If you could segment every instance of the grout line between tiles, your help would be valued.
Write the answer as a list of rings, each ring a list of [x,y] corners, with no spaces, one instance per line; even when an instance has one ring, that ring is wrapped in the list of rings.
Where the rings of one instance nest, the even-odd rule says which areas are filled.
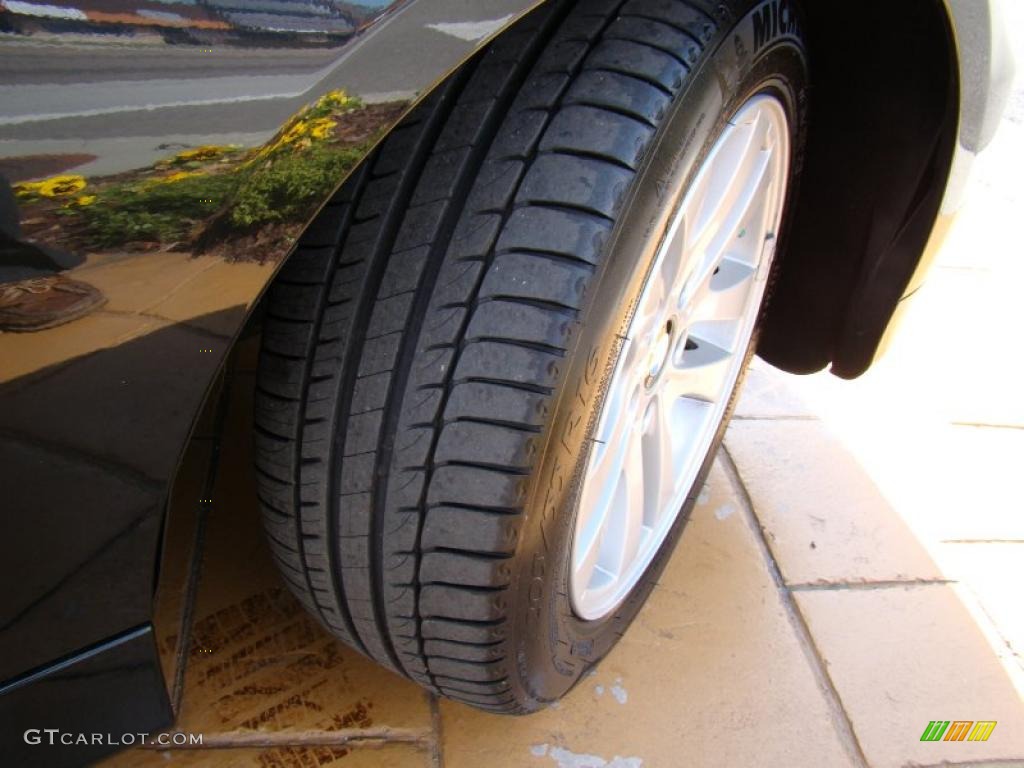
[[[791,591],[786,585],[755,514],[753,503],[748,491],[728,450],[723,442],[720,449],[719,458],[731,485],[736,493],[746,521],[753,533],[758,546],[801,647],[816,678],[831,713],[834,726],[845,749],[854,762],[864,768],[868,768],[868,762],[837,690],[828,672],[826,663],[811,634],[809,627],[795,602]]]
[[[819,417],[812,415],[765,415],[761,416],[755,415],[733,415],[729,421],[785,421],[808,422],[816,422],[821,421]]]
[[[866,590],[875,590],[905,587],[944,586],[957,583],[954,579],[906,579],[904,580],[884,580],[874,581],[802,583],[789,584],[785,587],[792,592]]]
[[[953,426],[964,427],[970,427],[982,429],[1017,430],[1017,431],[1024,430],[1024,425],[1016,424],[1004,424],[992,422],[976,421],[961,421],[957,420],[949,423]]]
[[[433,736],[433,741],[430,755],[432,768],[443,768],[444,763],[442,721],[438,696],[436,694],[427,692],[427,696],[429,704],[431,719],[431,732]]]
[[[1000,768],[1004,766],[1015,768],[1022,768],[1024,765],[1024,758],[999,758],[988,760],[984,759],[965,761],[947,761],[936,763],[929,763],[925,764],[912,762],[904,763],[902,768]]]
[[[1024,539],[945,539],[940,541],[941,544],[958,544],[956,545],[971,544],[1024,544]]]
[[[373,748],[395,744],[405,744],[421,747],[430,747],[432,740],[432,731],[422,729],[392,728],[384,726],[376,728],[342,729],[331,731],[311,731],[295,733],[227,732],[215,734],[204,734],[203,743],[192,745],[148,745],[143,748],[155,751],[199,751],[213,749],[218,750],[258,748],[303,747],[327,746],[332,747],[348,746]]]

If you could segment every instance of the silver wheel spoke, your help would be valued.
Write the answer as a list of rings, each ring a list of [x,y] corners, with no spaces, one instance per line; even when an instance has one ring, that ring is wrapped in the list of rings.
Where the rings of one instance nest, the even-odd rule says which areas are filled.
[[[645,484],[657,492],[651,494],[644,511],[644,520],[649,527],[654,527],[665,513],[674,491],[676,462],[675,458],[677,441],[673,422],[674,398],[667,389],[663,389],[650,405],[652,410],[650,428],[645,434],[645,452],[644,475]]]
[[[623,478],[626,513],[620,516],[621,528],[613,532],[619,544],[618,555],[614,570],[617,576],[622,576],[634,560],[639,549],[644,529],[644,515],[646,488],[644,473],[636,471],[626,471]],[[643,464],[643,435],[634,435],[627,456],[627,466],[631,469]]]
[[[616,437],[613,442],[595,447],[598,457],[593,467],[595,471],[587,490],[585,513],[581,514],[583,535],[578,541],[582,553],[589,552],[605,529],[607,516],[615,501],[614,496],[622,474],[629,440]]]
[[[782,207],[789,164],[788,129],[784,109],[775,98],[760,94],[746,103],[722,133],[678,205],[641,292],[605,396],[578,503],[570,569],[572,607],[581,618],[591,620],[608,615],[628,596],[665,540],[707,456],[740,371],[762,299]]]
[[[711,340],[713,334],[707,333],[703,337],[696,335],[699,331],[695,329],[688,338],[688,348],[682,352],[681,358],[669,373],[665,385],[670,394],[676,398],[684,397],[708,403],[714,403],[720,395],[721,386],[729,371],[734,355],[732,351],[726,346]],[[728,335],[728,326],[719,333],[722,337]]]
[[[728,246],[739,233],[754,201],[772,179],[769,171],[772,152],[763,150],[757,153],[756,160],[750,169],[752,175],[738,192],[734,208],[718,222],[719,226],[707,247],[711,262],[717,265]]]
[[[697,298],[690,318],[693,323],[698,324],[703,321],[709,321],[717,318],[740,319],[748,301],[750,292],[753,288],[757,268],[727,257],[720,262],[717,272],[713,276],[707,289]]]
[[[577,536],[574,552],[574,574],[586,584],[588,589],[593,589],[595,571],[605,528],[604,526],[592,526],[591,530],[587,531],[588,538],[582,542]]]
[[[744,172],[743,163],[751,164],[758,158],[749,151],[756,139],[757,118],[752,121],[738,124],[732,130],[727,132],[716,152],[718,162],[704,168],[709,177],[696,191],[704,194],[696,196],[693,214],[686,218],[694,223],[688,229],[685,250],[702,252],[721,228],[726,217],[733,213],[735,202],[749,181],[748,174]]]

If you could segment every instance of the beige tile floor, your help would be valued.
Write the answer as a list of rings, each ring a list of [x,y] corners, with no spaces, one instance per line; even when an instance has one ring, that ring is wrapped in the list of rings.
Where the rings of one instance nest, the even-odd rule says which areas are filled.
[[[827,374],[797,379],[756,363],[720,457],[675,556],[634,626],[599,669],[556,707],[527,718],[501,718],[433,699],[334,642],[302,612],[278,579],[260,535],[248,451],[253,341],[247,343],[230,378],[223,431],[212,419],[197,435],[188,488],[175,502],[192,511],[177,516],[185,530],[171,531],[172,548],[186,546],[198,521],[203,520],[203,555],[191,587],[187,556],[168,569],[159,604],[160,640],[178,709],[177,730],[204,733],[204,749],[123,752],[105,766],[397,766],[523,766],[530,768],[654,768],[664,766],[1024,766],[1024,500],[1020,488],[1024,441],[1024,357],[1014,339],[1024,324],[1024,306],[1017,296],[1024,269],[1011,229],[1024,211],[1017,173],[1024,165],[1024,109],[1020,90],[995,145],[977,166],[969,202],[887,358],[856,383],[840,382]],[[925,725],[933,720],[995,720],[999,723],[986,743],[920,742]],[[184,606],[190,610],[184,637],[175,618]],[[206,468],[219,434],[219,464]],[[1024,2],[1010,6],[1024,23]]]

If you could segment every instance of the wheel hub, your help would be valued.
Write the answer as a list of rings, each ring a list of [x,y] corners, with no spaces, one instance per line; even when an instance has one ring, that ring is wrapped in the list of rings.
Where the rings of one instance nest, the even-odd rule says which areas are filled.
[[[576,614],[586,620],[597,620],[614,611],[636,585],[668,535],[704,463],[742,367],[764,293],[784,201],[789,164],[789,130],[784,108],[775,97],[761,94],[744,103],[718,139],[675,212],[643,288],[606,395],[584,479],[575,523],[570,575],[571,601]]]

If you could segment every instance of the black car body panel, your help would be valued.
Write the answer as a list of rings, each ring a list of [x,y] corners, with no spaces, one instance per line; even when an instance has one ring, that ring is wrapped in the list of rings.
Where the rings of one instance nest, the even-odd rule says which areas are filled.
[[[139,731],[169,724],[170,711],[152,638],[127,645],[116,639],[150,624],[165,512],[178,463],[212,385],[246,318],[304,226],[350,170],[415,99],[531,5],[529,0],[393,3],[332,34],[245,28],[212,6],[181,6],[206,15],[198,22],[169,29],[108,19],[101,0],[67,5],[97,9],[94,20],[22,16],[0,9],[5,28],[34,33],[0,43],[0,205],[3,209],[0,276],[3,283],[45,273],[34,268],[37,251],[104,291],[109,302],[96,313],[59,327],[34,333],[0,333],[0,558],[5,588],[0,599],[0,738],[23,745],[15,712],[49,713],[43,727],[75,729],[106,703],[111,717],[92,720],[92,730]],[[57,694],[72,669],[92,676],[95,706]],[[157,672],[124,688],[110,658]],[[36,746],[25,754],[53,766],[54,755]],[[295,1],[296,12],[331,7]],[[82,753],[61,751],[61,760],[80,762]],[[97,647],[109,661],[96,671]]]
[[[168,724],[173,716],[169,699],[163,686],[163,675],[156,652],[152,626],[147,625],[129,631],[32,675],[0,688],[0,717],[3,723],[3,756],[6,764],[20,766],[43,765],[52,768],[87,764],[103,754],[143,740],[147,734]]]
[[[534,0],[416,0],[359,4],[282,0],[287,12],[240,0],[114,4],[101,0],[29,0],[13,5],[0,4],[0,123],[0,284],[44,273],[37,266],[49,260],[104,291],[109,304],[85,318],[38,333],[0,333],[0,560],[5,588],[0,601],[0,738],[24,746],[20,729],[48,712],[50,728],[135,731],[167,725],[171,716],[150,629],[165,512],[180,459],[220,368],[264,290],[304,227],[355,165],[418,97],[534,4]],[[957,59],[949,62],[951,80],[971,85],[954,91],[956,158],[977,152],[990,139],[1007,77],[988,2],[920,0],[937,8],[952,30]],[[920,237],[899,252],[898,278],[882,270],[882,301],[865,269],[850,278],[869,299],[870,317],[844,294],[850,316],[834,320],[835,327],[871,328],[843,370],[854,375],[867,365],[922,253]],[[844,343],[835,333],[808,354],[776,342],[774,361],[794,371],[827,364]],[[953,146],[940,151],[930,182],[940,200],[953,165]],[[66,695],[68,677],[91,675],[95,696]],[[787,2],[764,2],[767,20],[786,18]],[[928,237],[938,202],[915,225]],[[72,765],[98,753],[69,752],[60,758]],[[45,758],[29,749],[19,764]]]

